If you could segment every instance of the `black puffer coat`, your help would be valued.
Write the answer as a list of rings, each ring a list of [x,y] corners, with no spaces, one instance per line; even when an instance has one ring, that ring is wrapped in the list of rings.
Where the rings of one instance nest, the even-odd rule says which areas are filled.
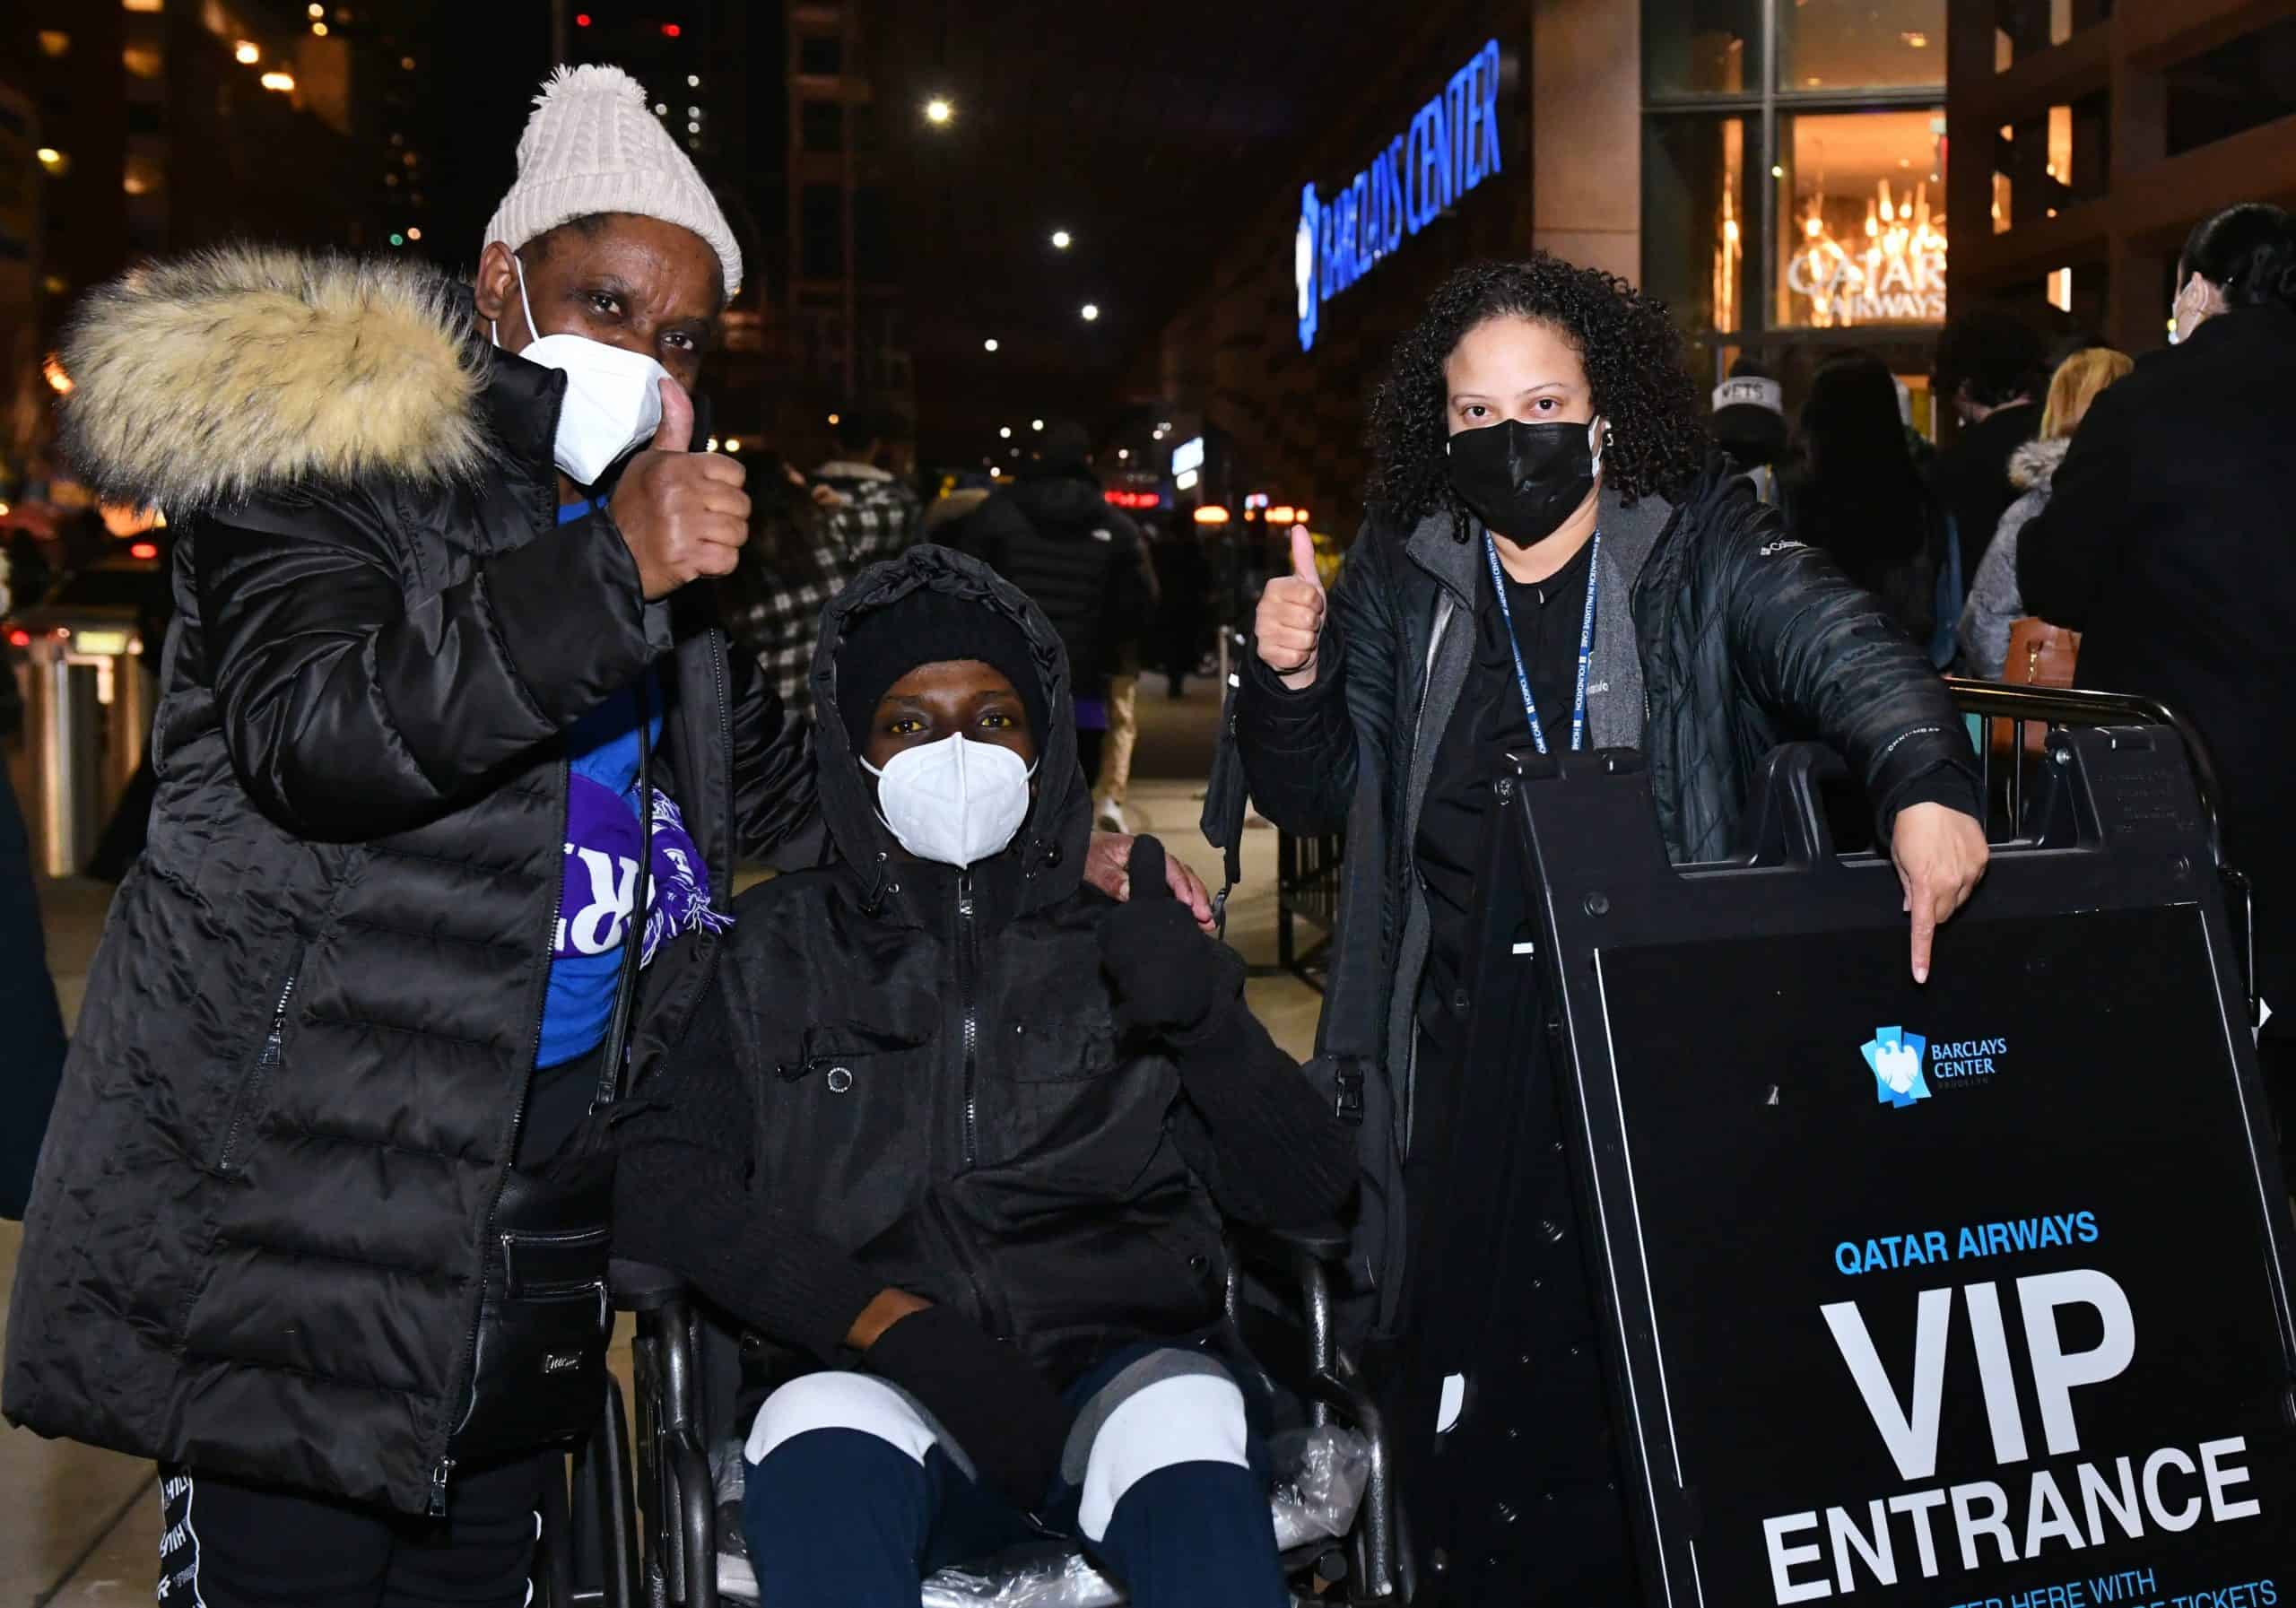
[[[175,526],[178,619],[165,652],[152,752],[160,780],[148,849],[120,891],[94,969],[30,1207],[7,1331],[6,1415],[23,1425],[139,1455],[420,1510],[470,1389],[483,1240],[513,1148],[533,1068],[561,876],[568,786],[560,732],[660,659],[674,689],[655,775],[679,800],[722,904],[739,854],[762,853],[811,808],[808,756],[754,674],[702,622],[644,604],[630,550],[604,512],[561,528],[552,446],[564,376],[494,352],[470,327],[466,296],[420,271],[245,251],[146,271],[95,297],[69,346],[71,446],[107,495],[158,500]],[[645,1056],[707,973],[690,940],[656,962],[635,1046]]]
[[[995,494],[965,520],[956,545],[988,564],[1045,612],[1066,652],[1074,686],[1083,697],[1099,697],[1108,678],[1122,670],[1149,623],[1153,597],[1144,544],[1135,522],[1105,501],[1101,488],[1087,471],[1039,468],[1018,484]]]
[[[815,662],[822,804],[839,852],[834,865],[771,880],[744,894],[712,994],[662,1075],[637,1085],[637,1113],[624,1123],[616,1249],[678,1268],[728,1310],[828,1360],[877,1291],[895,1285],[960,1310],[1064,1381],[1132,1339],[1179,1336],[1217,1317],[1222,1216],[1280,1226],[1328,1220],[1354,1182],[1348,1136],[1244,1004],[1240,960],[1222,951],[1224,985],[1206,1026],[1182,1044],[1119,1033],[1100,956],[1101,928],[1119,907],[1082,882],[1091,798],[1076,766],[1066,666],[1044,615],[976,562],[927,545],[864,573],[828,608]],[[1004,613],[1030,639],[1048,717],[1035,798],[1011,848],[965,871],[898,856],[834,698],[835,656],[854,619],[926,586]]]
[[[1761,759],[1782,740],[1816,735],[1839,748],[1884,816],[1916,779],[1950,771],[1956,800],[1978,813],[1974,755],[1947,694],[1919,649],[1821,552],[1787,538],[1775,511],[1718,465],[1675,507],[1651,497],[1629,506],[1603,494],[1600,609],[1588,691],[1589,747],[1639,746],[1648,761],[1661,836],[1675,861],[1718,859],[1736,851],[1740,819]],[[1367,526],[1331,594],[1321,663],[1335,671],[1294,694],[1249,656],[1234,710],[1239,750],[1254,802],[1279,827],[1300,835],[1347,832],[1346,866],[1323,1033],[1326,1050],[1344,1011],[1362,1041],[1339,1047],[1384,1070],[1365,1089],[1366,1243],[1384,1299],[1378,1318],[1391,1325],[1401,1281],[1400,1157],[1407,1151],[1413,1010],[1427,944],[1426,905],[1411,862],[1419,812],[1440,738],[1467,675],[1482,549],[1439,515],[1408,531]]]

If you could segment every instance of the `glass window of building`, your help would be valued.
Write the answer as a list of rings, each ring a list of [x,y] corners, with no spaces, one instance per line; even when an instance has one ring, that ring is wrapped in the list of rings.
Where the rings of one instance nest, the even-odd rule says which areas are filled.
[[[1718,379],[1736,355],[1755,356],[1782,379],[1811,371],[1825,352],[1850,342],[1883,350],[1903,375],[1926,370],[1921,354],[1944,317],[1947,262],[1944,93],[1947,0],[1643,0],[1646,123],[1642,192],[1642,261],[1645,285],[1667,303]],[[2003,150],[2031,156],[2031,183],[2005,155],[1997,199],[2004,213],[2039,198],[2066,173],[2105,170],[2075,115],[2070,139],[2054,124],[2004,136]],[[2102,0],[2060,0],[2077,9]]]
[[[803,151],[811,154],[833,154],[842,150],[844,140],[844,109],[841,103],[834,100],[808,99],[800,103],[800,142]]]
[[[1764,79],[1761,54],[1763,0],[1646,0],[1644,36],[1644,69],[1647,90],[1654,96],[1761,93]]]
[[[1792,0],[1778,7],[1779,89],[1787,92],[1923,86],[1944,87],[1946,0]]]
[[[838,36],[826,34],[807,34],[801,37],[799,42],[799,72],[806,75],[832,76],[839,74],[842,69],[842,41]]]
[[[1729,116],[1653,118],[1647,133],[1643,169],[1645,287],[1672,307],[1679,321],[1693,331],[1730,331],[1747,326],[1756,310],[1747,307],[1749,252],[1758,250],[1761,224],[1749,179],[1750,160],[1760,142],[1759,120]]]
[[[1781,127],[1780,144],[1786,175],[1779,190],[1773,324],[1779,328],[1841,328],[1879,324],[1942,323],[1945,314],[1946,256],[1942,114],[1925,110],[1796,116]]]

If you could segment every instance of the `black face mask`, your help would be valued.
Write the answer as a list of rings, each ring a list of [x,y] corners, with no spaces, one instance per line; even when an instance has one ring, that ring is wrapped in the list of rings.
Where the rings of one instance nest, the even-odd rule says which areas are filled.
[[[1459,432],[1448,438],[1448,474],[1454,491],[1492,532],[1524,546],[1544,540],[1579,508],[1596,483],[1599,463],[1590,443],[1590,426],[1582,422],[1531,423],[1512,420]]]

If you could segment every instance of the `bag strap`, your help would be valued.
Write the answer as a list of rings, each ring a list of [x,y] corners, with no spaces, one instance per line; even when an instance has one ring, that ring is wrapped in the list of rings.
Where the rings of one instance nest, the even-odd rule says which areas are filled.
[[[620,1099],[633,1025],[646,930],[650,917],[650,877],[654,796],[651,771],[651,702],[656,676],[651,668],[637,683],[639,806],[639,848],[631,912],[625,923],[616,994],[603,1046],[599,1081],[592,1103],[593,1114]]]
[[[1237,658],[1228,678],[1219,734],[1199,826],[1207,840],[1222,851],[1223,884],[1212,902],[1215,928],[1224,940],[1226,907],[1232,890],[1240,881],[1240,847],[1248,804],[1248,787],[1241,761],[1237,727],[1237,707],[1242,682],[1241,659]],[[1240,632],[1232,632],[1238,654],[1248,648]]]

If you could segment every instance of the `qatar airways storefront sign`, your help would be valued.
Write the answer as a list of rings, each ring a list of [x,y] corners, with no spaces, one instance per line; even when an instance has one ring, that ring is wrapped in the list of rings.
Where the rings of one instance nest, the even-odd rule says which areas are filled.
[[[1398,135],[1342,189],[1324,199],[1311,182],[1303,188],[1295,249],[1299,339],[1302,351],[1313,349],[1322,305],[1356,283],[1372,266],[1501,167],[1497,106],[1500,50],[1495,39],[1488,42],[1414,115],[1407,131]]]

